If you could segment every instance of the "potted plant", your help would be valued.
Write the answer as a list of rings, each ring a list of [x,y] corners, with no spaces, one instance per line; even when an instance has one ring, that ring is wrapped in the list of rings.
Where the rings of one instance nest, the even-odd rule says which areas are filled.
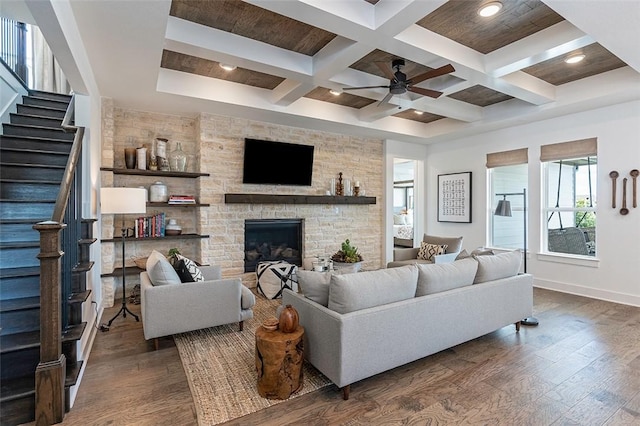
[[[181,254],[178,248],[173,248],[169,249],[167,257],[172,266],[176,267],[176,263],[175,263],[177,258],[176,257],[177,254]]]
[[[331,256],[335,268],[338,268],[348,266],[355,266],[357,271],[360,269],[363,258],[358,252],[358,247],[352,246],[349,239],[346,239],[341,245],[341,249],[339,250]]]

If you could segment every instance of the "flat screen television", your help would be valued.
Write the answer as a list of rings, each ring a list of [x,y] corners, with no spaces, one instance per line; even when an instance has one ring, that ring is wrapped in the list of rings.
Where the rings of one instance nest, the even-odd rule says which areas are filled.
[[[243,184],[266,184],[310,186],[312,182],[312,177],[314,150],[314,146],[269,141],[246,138],[245,143],[243,174]]]

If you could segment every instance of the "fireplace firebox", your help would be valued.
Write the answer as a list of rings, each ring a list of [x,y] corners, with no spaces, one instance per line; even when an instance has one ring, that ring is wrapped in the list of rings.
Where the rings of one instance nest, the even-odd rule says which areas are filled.
[[[263,219],[259,220],[245,220],[245,251],[244,268],[245,272],[255,272],[258,262],[282,260],[299,266],[302,264],[304,223],[303,219]]]

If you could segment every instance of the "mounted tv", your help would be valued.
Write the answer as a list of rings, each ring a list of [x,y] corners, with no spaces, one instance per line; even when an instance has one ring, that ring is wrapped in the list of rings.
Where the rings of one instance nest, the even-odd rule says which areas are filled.
[[[265,184],[311,186],[312,180],[314,146],[269,141],[246,138],[245,143],[243,174],[243,184]]]

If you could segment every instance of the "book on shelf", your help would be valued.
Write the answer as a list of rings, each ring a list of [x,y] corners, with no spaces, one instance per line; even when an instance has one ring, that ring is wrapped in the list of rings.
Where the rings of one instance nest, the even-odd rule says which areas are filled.
[[[165,237],[165,224],[166,218],[165,213],[159,213],[152,216],[140,217],[135,220],[135,232],[134,234],[135,238],[144,238]]]
[[[195,197],[196,196],[188,195],[171,195],[168,200],[168,204],[197,204]]]

